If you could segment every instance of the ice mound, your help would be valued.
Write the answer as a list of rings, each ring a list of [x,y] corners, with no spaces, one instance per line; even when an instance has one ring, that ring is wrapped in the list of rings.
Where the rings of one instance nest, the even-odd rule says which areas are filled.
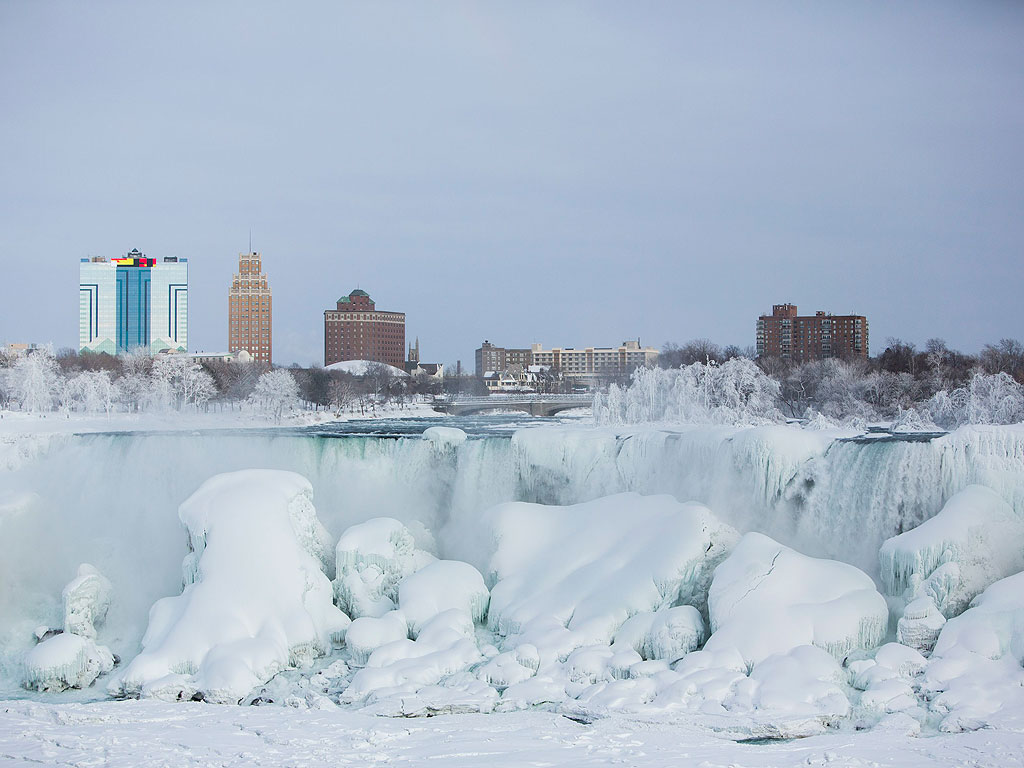
[[[991,489],[978,485],[971,485],[951,497],[936,515],[915,528],[885,541],[880,550],[881,577],[887,594],[912,602],[927,597],[946,619],[962,612],[973,598],[994,582],[1024,569],[1024,522],[1004,500]],[[920,621],[904,614],[906,627],[913,635]],[[913,611],[915,615],[928,608],[926,604],[917,602]]]
[[[417,548],[414,534],[399,521],[392,518],[375,518],[347,529],[339,539],[336,549],[336,576],[334,585],[339,607],[353,618],[368,616],[379,617],[395,609],[398,601],[398,584],[405,578],[436,559],[433,555]]]
[[[309,482],[299,474],[270,470],[249,470],[214,476],[180,506],[179,517],[186,526],[193,552],[185,560],[186,584],[180,596],[161,599],[151,608],[149,626],[142,641],[143,650],[110,686],[111,694],[179,699],[195,697],[217,702],[235,702],[288,666],[303,666],[330,650],[332,638],[340,640],[350,621],[333,603],[331,584],[323,571],[324,553]]]
[[[709,612],[712,633],[704,651],[737,651],[747,666],[754,666],[773,654],[785,654],[800,645],[814,645],[841,659],[854,649],[870,649],[880,644],[885,635],[888,622],[888,608],[885,600],[865,573],[848,564],[805,556],[760,533],[747,533],[731,553],[716,569],[709,593]]]
[[[498,695],[493,689],[483,697],[491,703],[483,708],[475,695],[490,687],[480,683],[473,675],[455,676],[483,659],[476,642],[474,623],[468,614],[458,609],[451,609],[438,614],[424,624],[415,640],[401,639],[379,646],[370,655],[364,668],[357,672],[340,699],[345,704],[376,704],[380,714],[410,714],[401,700],[415,694],[437,702],[439,695],[436,686],[473,693],[475,704],[463,703],[469,709],[459,709],[450,698],[447,703],[450,711],[488,710]],[[431,709],[424,703],[424,710]]]
[[[382,646],[395,641],[407,639],[409,632],[407,620],[401,611],[392,611],[380,617],[365,616],[355,619],[346,631],[345,642],[351,655],[352,665],[357,666],[365,666],[373,651]]]
[[[877,649],[872,659],[863,659],[850,662],[848,666],[851,686],[864,692],[860,696],[860,708],[865,715],[880,718],[897,713],[903,713],[913,718],[921,719],[924,715],[917,693],[919,686],[918,678],[927,666],[927,660],[916,649],[897,643],[889,643]]]
[[[37,633],[41,641],[26,654],[24,661],[25,672],[23,680],[25,687],[43,692],[58,692],[71,688],[84,688],[93,684],[99,675],[113,671],[115,658],[108,648],[96,644],[96,624],[102,623],[110,606],[112,589],[110,582],[95,568],[87,563],[78,567],[76,578],[63,588],[64,622],[62,632],[54,631],[45,632],[45,626]]]
[[[461,429],[450,427],[430,427],[424,431],[422,435],[423,439],[430,441],[437,447],[454,448],[466,441],[468,437],[466,433]]]
[[[488,566],[493,585],[487,625],[506,639],[505,645],[510,648],[525,642],[535,645],[544,659],[563,658],[578,647],[598,643],[609,645],[617,630],[632,616],[687,604],[703,610],[713,571],[736,539],[735,530],[719,522],[707,508],[695,503],[682,504],[670,496],[647,496],[627,492],[568,507],[518,503],[501,504],[488,514],[496,548]]]
[[[451,560],[436,560],[406,578],[398,586],[399,607],[408,620],[410,636],[415,639],[424,625],[440,613],[453,609],[462,611],[475,623],[482,622],[486,614],[489,600],[489,592],[479,571],[468,563]]]
[[[655,612],[641,612],[628,619],[615,634],[613,645],[625,645],[635,650],[643,660],[656,660],[665,659],[673,661],[698,648],[707,637],[706,625],[699,612],[693,606],[679,606]]]
[[[106,616],[111,601],[112,585],[97,569],[87,563],[79,566],[77,577],[63,589],[62,595],[64,610],[64,632],[78,635],[91,640],[97,639],[95,625],[102,622]]]
[[[940,634],[922,683],[922,690],[929,697],[931,709],[944,718],[939,729],[951,732],[976,729],[985,726],[990,716],[1006,707],[1024,708],[1024,572],[995,582],[974,600],[969,609],[946,623]]]
[[[111,671],[114,666],[114,657],[106,647],[99,646],[91,639],[75,634],[64,632],[44,640],[26,654],[24,686],[42,692],[58,692],[71,688],[84,688],[90,686],[100,675]]]

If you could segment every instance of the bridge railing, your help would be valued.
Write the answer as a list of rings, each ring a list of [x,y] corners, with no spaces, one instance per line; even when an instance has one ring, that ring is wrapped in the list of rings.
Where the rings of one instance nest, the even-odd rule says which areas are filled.
[[[497,394],[486,396],[439,396],[434,398],[434,403],[446,405],[473,405],[491,403],[498,404],[512,402],[592,402],[594,398],[589,394],[568,394],[564,395],[542,394]]]

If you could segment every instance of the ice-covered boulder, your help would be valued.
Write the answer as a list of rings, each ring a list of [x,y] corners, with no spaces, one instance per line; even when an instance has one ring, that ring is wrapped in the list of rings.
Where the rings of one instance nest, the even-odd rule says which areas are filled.
[[[667,659],[673,662],[698,647],[706,640],[707,632],[705,623],[699,612],[693,606],[678,606],[654,612],[642,612],[632,617],[623,624],[614,636],[614,645],[624,644],[632,648],[645,660]]]
[[[452,427],[441,427],[435,426],[427,429],[423,432],[422,437],[439,448],[454,448],[463,443],[467,440],[468,436],[463,430]]]
[[[566,507],[521,503],[502,504],[487,515],[496,547],[489,566],[492,582],[488,626],[502,636],[517,636],[508,646],[530,641],[539,648],[543,657],[565,658],[574,648],[595,643],[608,644],[625,620],[643,611],[652,612],[684,604],[703,609],[713,570],[736,540],[735,530],[717,520],[707,507],[694,503],[684,504],[669,496],[646,496],[628,492]]]
[[[787,547],[762,534],[748,532],[716,570],[709,594],[709,610],[712,634],[705,646],[706,651],[737,650],[748,665],[754,666],[772,654],[785,654],[800,645],[814,645],[841,659],[854,649],[868,649],[878,646],[885,636],[888,620],[888,606],[869,576],[853,566],[840,562],[809,557]]]
[[[433,555],[416,547],[416,541],[412,532],[398,520],[386,517],[373,519],[350,527],[341,535],[336,548],[336,577],[334,583],[339,606],[352,618],[368,616],[379,617],[395,609],[398,601],[398,584],[405,578],[436,559]]]
[[[898,621],[897,630],[897,640],[901,643],[920,651],[930,651],[933,647],[946,620],[935,604],[932,598],[927,595],[913,600],[907,605]]]
[[[423,625],[442,612],[453,609],[461,610],[475,623],[481,622],[486,614],[489,600],[489,593],[483,578],[477,569],[465,562],[450,560],[436,560],[403,580],[398,587],[399,607],[408,619],[410,635],[415,639]]]
[[[476,643],[473,622],[464,611],[452,609],[438,614],[421,627],[421,631],[415,640],[401,639],[382,645],[373,651],[364,668],[356,673],[350,685],[341,696],[342,702],[353,704],[379,702],[383,700],[418,694],[425,689],[437,686],[451,676],[463,671],[483,658]],[[400,714],[401,706],[395,703],[391,708]],[[469,678],[476,684],[476,677]],[[381,711],[388,712],[388,706]]]
[[[187,560],[185,570],[193,575],[180,596],[161,599],[151,609],[148,629],[142,641],[143,650],[110,685],[114,694],[181,699],[196,696],[219,702],[238,701],[253,688],[289,666],[303,666],[330,650],[332,639],[340,642],[350,619],[333,605],[331,583],[323,571],[324,554],[309,481],[296,473],[268,470],[251,470],[214,476],[180,506],[179,515],[188,532],[193,554]]]
[[[43,692],[58,692],[71,688],[84,688],[92,685],[99,675],[110,672],[114,666],[114,657],[106,647],[99,646],[90,638],[67,632],[63,632],[43,640],[25,655],[25,687]]]
[[[941,631],[922,682],[922,689],[929,698],[931,709],[944,717],[940,728],[945,731],[972,730],[986,725],[989,717],[1005,707],[1024,708],[1024,574],[1019,573],[994,583],[974,600],[968,610],[947,622]]]
[[[93,684],[99,675],[110,672],[115,664],[114,656],[109,649],[96,643],[96,624],[102,624],[110,605],[112,592],[111,583],[95,568],[88,564],[81,564],[74,579],[65,586],[62,592],[64,612],[63,630],[52,630],[42,627],[37,631],[38,644],[25,655],[23,684],[28,688],[44,692],[58,692],[71,688],[84,688]]]
[[[380,617],[365,616],[355,619],[346,631],[345,642],[350,652],[353,665],[364,666],[372,653],[378,648],[389,643],[408,638],[408,625],[405,615],[400,611],[392,611]]]
[[[76,578],[66,585],[62,593],[64,612],[64,632],[75,634],[92,640],[96,639],[96,625],[103,622],[110,605],[113,585],[97,569],[88,564],[81,564],[79,568]]]
[[[880,550],[880,575],[887,594],[910,602],[921,597],[929,597],[944,616],[950,618],[962,612],[973,598],[994,582],[1024,569],[1024,522],[996,492],[983,486],[971,485],[951,497],[937,514],[917,527],[885,541]]]

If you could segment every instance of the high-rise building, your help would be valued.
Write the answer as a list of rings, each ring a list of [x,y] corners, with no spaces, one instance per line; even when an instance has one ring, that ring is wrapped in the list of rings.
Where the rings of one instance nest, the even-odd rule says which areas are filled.
[[[188,260],[170,256],[157,261],[133,249],[125,257],[110,259],[95,257],[80,260],[80,352],[124,354],[141,348],[150,353],[166,351],[187,352],[188,334]]]
[[[801,362],[831,358],[867,357],[869,352],[869,337],[868,322],[865,316],[855,315],[834,315],[819,310],[812,316],[799,316],[797,306],[787,303],[773,306],[772,315],[763,315],[758,318],[756,329],[756,350],[758,356],[777,357]]]
[[[229,290],[229,352],[247,351],[254,361],[272,363],[272,294],[266,274],[262,272],[262,258],[260,253],[239,253],[239,266]]]
[[[358,289],[338,300],[336,308],[324,311],[325,337],[325,365],[351,360],[366,360],[380,362],[402,369],[405,361],[405,313],[378,310],[367,292]]]

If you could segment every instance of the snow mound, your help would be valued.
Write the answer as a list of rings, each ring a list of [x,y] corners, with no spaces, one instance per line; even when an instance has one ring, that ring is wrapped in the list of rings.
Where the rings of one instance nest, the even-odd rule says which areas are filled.
[[[1004,500],[990,488],[972,484],[951,497],[936,515],[915,528],[885,541],[879,551],[881,578],[887,594],[911,602],[921,597],[929,597],[944,617],[949,618],[962,612],[973,598],[994,582],[1024,569],[1024,522]]]
[[[336,549],[336,576],[334,585],[339,607],[353,618],[368,616],[380,617],[396,608],[398,599],[398,583],[437,558],[416,547],[414,535],[401,523],[393,518],[375,518],[347,529],[339,539]]]
[[[709,595],[709,611],[712,634],[704,651],[737,651],[748,666],[754,666],[773,654],[784,654],[801,645],[814,645],[841,659],[852,650],[873,648],[880,644],[885,635],[888,622],[888,606],[866,573],[848,564],[805,556],[760,533],[747,533],[715,571]]]
[[[64,632],[78,635],[91,640],[96,640],[96,624],[102,623],[110,606],[112,590],[112,584],[97,569],[87,563],[79,566],[77,577],[63,589],[62,595],[64,610]]]
[[[99,675],[112,671],[114,665],[114,657],[106,647],[96,645],[92,639],[75,634],[65,632],[51,637],[38,644],[26,654],[24,687],[42,692],[58,692],[71,688],[85,688],[91,685]]]
[[[373,651],[382,646],[395,641],[407,639],[409,632],[406,616],[401,611],[392,611],[378,618],[366,616],[355,619],[346,631],[345,642],[351,654],[352,665],[357,666],[365,666]]]
[[[325,367],[325,370],[349,373],[355,376],[364,376],[369,374],[379,367],[386,371],[394,377],[404,378],[408,378],[409,374],[405,371],[397,367],[374,361],[362,360],[349,360],[331,364]]]
[[[929,697],[931,709],[944,718],[940,727],[943,731],[954,732],[984,727],[991,715],[1007,707],[1024,708],[1024,572],[995,582],[974,600],[969,609],[946,623],[940,634],[922,683],[922,691]]]
[[[707,637],[707,628],[698,610],[691,606],[678,606],[654,612],[641,612],[628,619],[615,634],[613,646],[623,644],[635,650],[643,660],[656,660],[665,659],[673,661],[698,648]]]
[[[719,522],[707,508],[695,503],[682,504],[670,496],[644,496],[628,492],[566,507],[521,503],[502,504],[490,511],[488,520],[496,545],[489,567],[493,586],[488,621],[490,629],[507,638],[507,647],[527,641],[537,646],[542,656],[564,658],[577,647],[597,643],[609,644],[617,630],[633,615],[687,604],[703,610],[713,570],[736,539],[735,530]]]
[[[143,650],[108,688],[113,694],[181,699],[197,697],[216,702],[237,702],[250,690],[289,666],[305,666],[331,649],[332,638],[340,640],[350,620],[333,605],[330,581],[322,570],[324,555],[309,482],[299,474],[270,470],[249,470],[214,476],[180,506],[179,517],[187,528],[192,552],[185,560],[186,585],[180,596],[161,599],[151,608],[149,626],[142,642]]]
[[[102,623],[110,606],[112,589],[111,584],[97,569],[88,564],[81,564],[74,579],[65,586],[62,592],[64,611],[63,631],[46,631],[45,626],[36,632],[41,641],[25,655],[23,684],[27,688],[45,692],[58,692],[71,688],[84,688],[93,684],[99,675],[111,672],[115,665],[115,658],[108,648],[96,644],[96,624]]]
[[[401,582],[398,591],[400,608],[407,618],[411,637],[415,639],[424,625],[440,613],[454,609],[464,612],[475,623],[481,622],[485,617],[489,600],[489,593],[481,575],[473,566],[465,562],[449,560],[437,560],[411,575]]]
[[[466,613],[457,609],[451,609],[438,614],[425,624],[415,640],[401,639],[382,645],[373,651],[363,669],[356,673],[349,686],[342,694],[341,702],[352,704],[377,704],[381,714],[407,714],[401,700],[412,695],[438,694],[434,688],[443,682],[447,686],[469,685],[473,691],[481,691],[479,681],[470,674],[465,679],[451,678],[483,660],[475,640],[474,623]],[[496,693],[492,689],[487,699],[496,698]]]
[[[454,447],[459,445],[466,441],[468,437],[466,433],[461,429],[449,427],[430,427],[424,431],[422,437],[440,447]]]

